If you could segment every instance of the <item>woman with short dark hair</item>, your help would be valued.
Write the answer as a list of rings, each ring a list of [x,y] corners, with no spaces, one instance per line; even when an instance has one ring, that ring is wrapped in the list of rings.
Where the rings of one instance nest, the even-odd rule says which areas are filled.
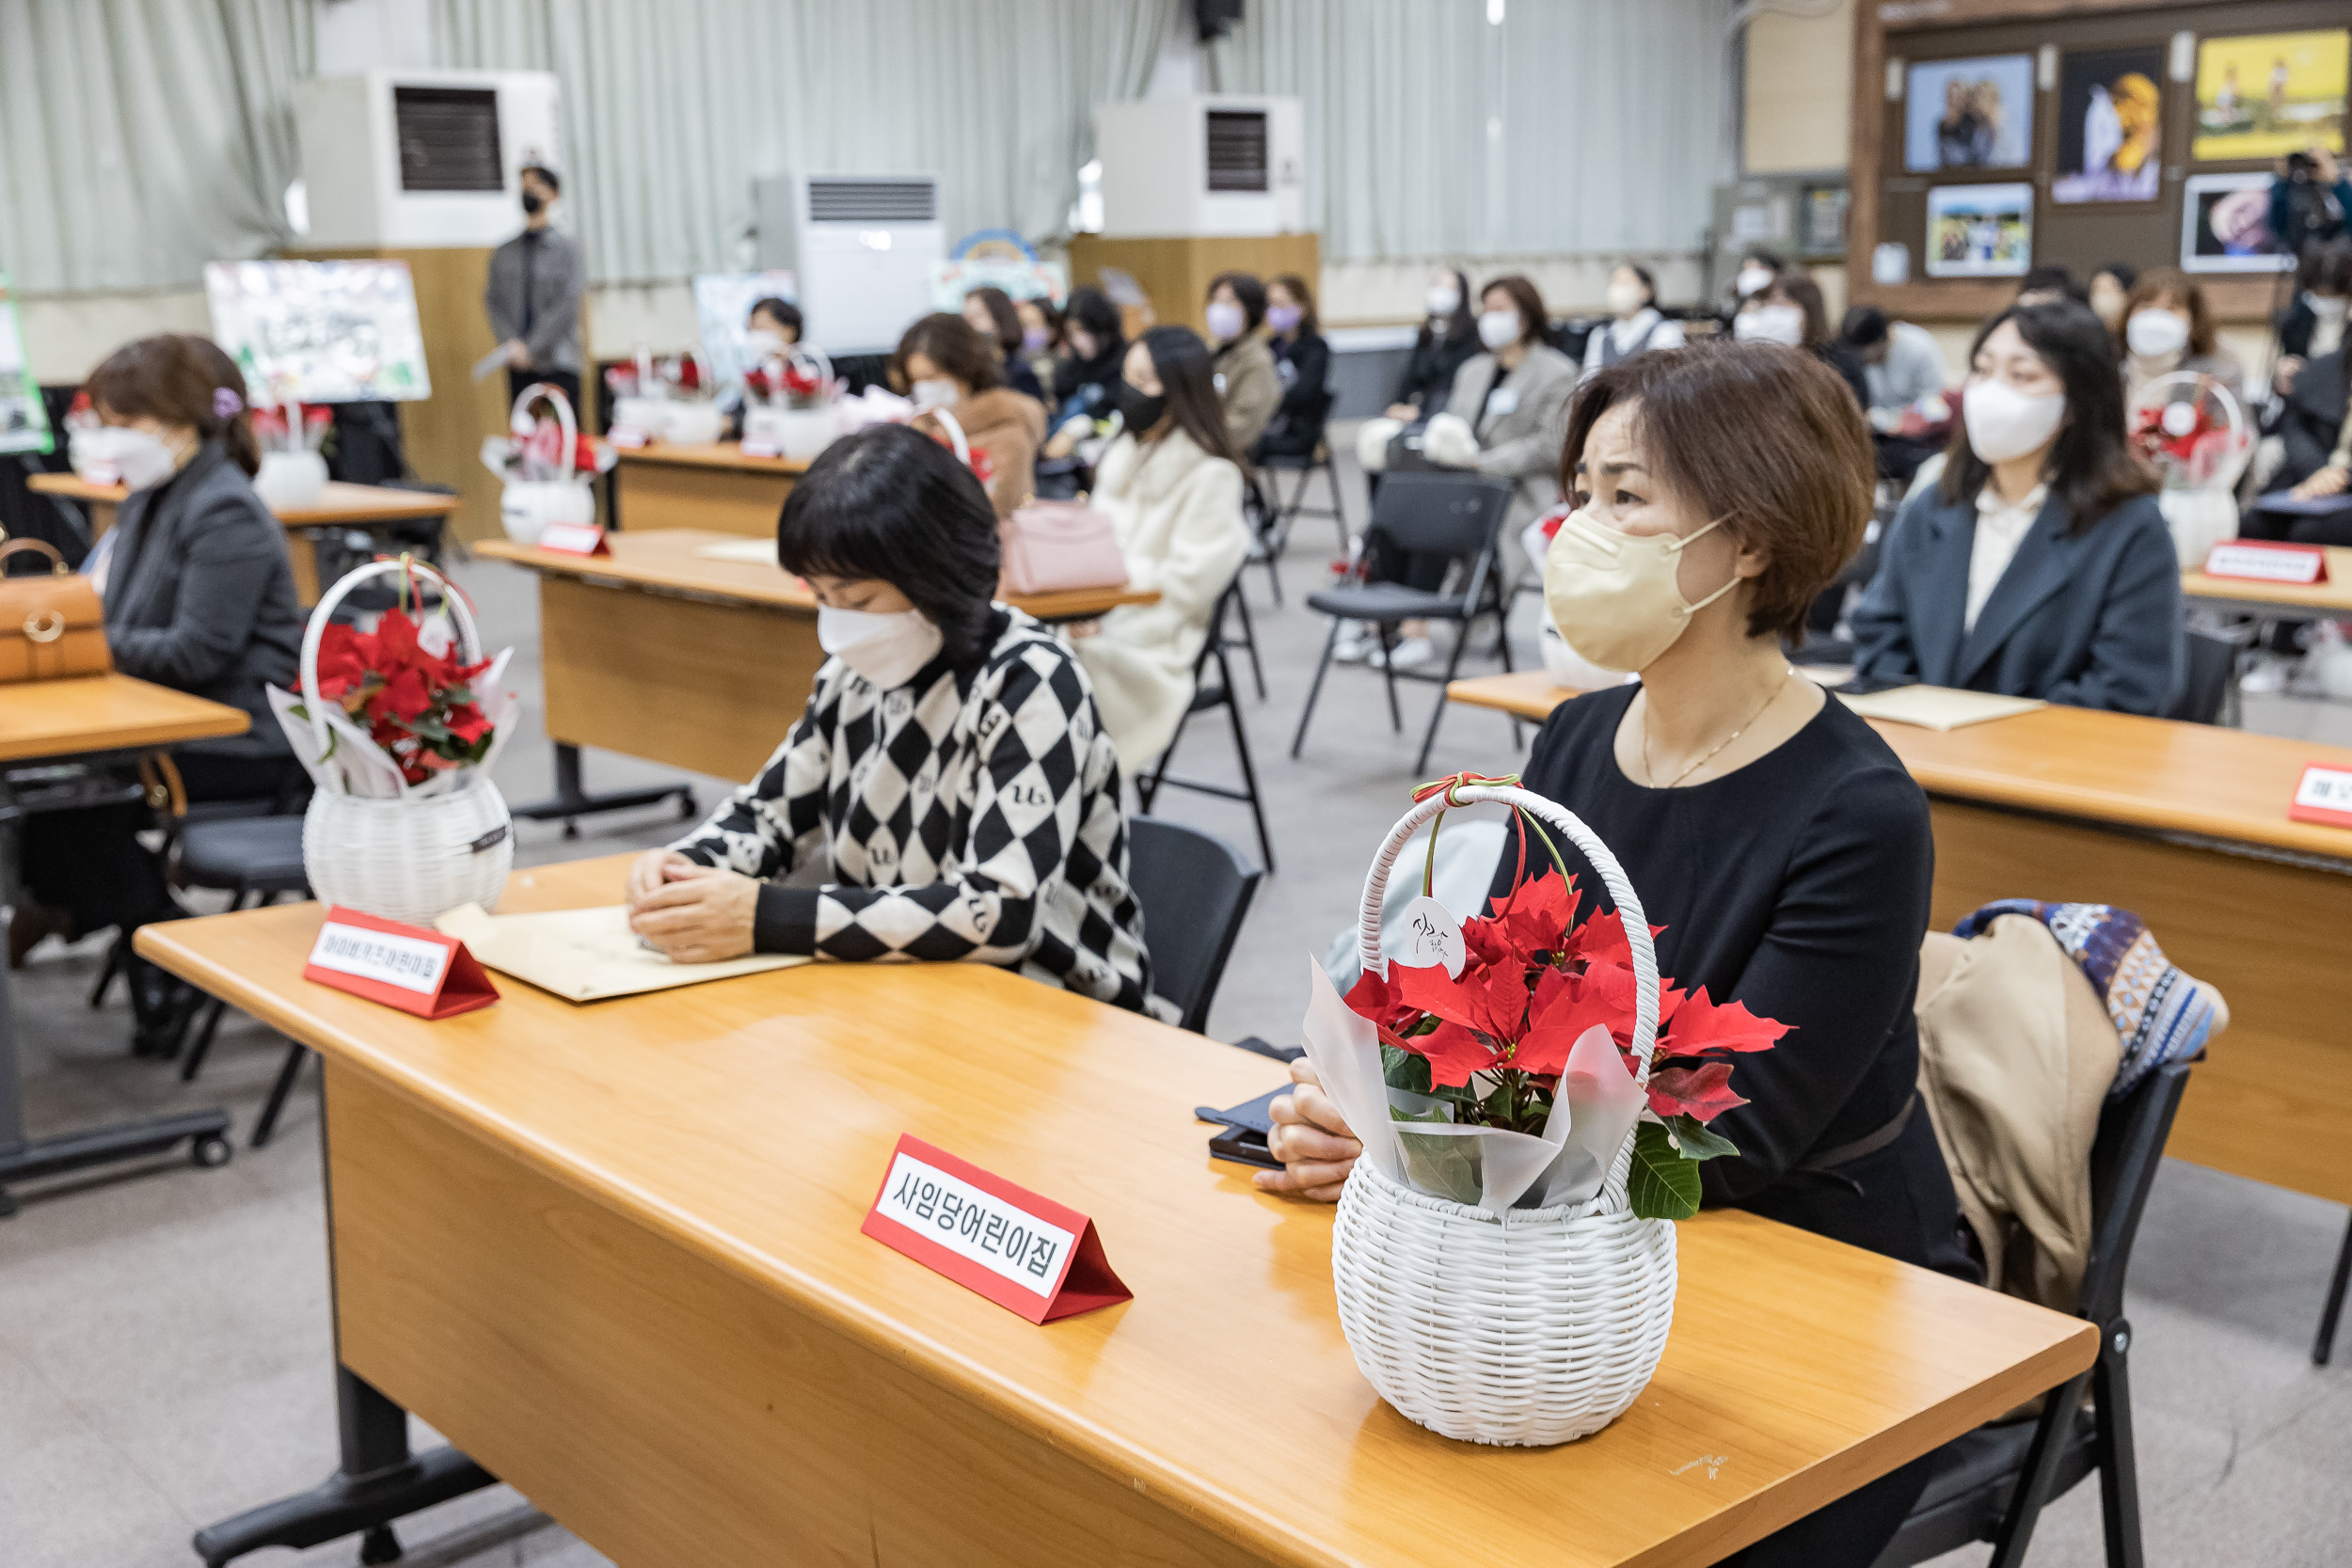
[[[2244,368],[2221,344],[2201,285],[2188,274],[2175,267],[2159,267],[2140,274],[2126,296],[2122,330],[2125,404],[2127,408],[2146,384],[2165,374],[2185,371],[2212,378],[2236,399],[2244,396]]]
[[[707,962],[756,951],[862,960],[982,961],[1131,1009],[1145,1010],[1151,985],[1139,911],[1130,885],[1120,773],[1084,669],[1058,638],[1019,610],[993,602],[1000,564],[995,519],[978,481],[934,439],[901,425],[881,425],[834,442],[795,483],[778,523],[778,560],[817,595],[818,641],[830,657],[818,672],[806,712],[765,767],[692,833],[633,863],[626,890],[633,929],[676,960]],[[818,884],[786,886],[779,878],[815,867]]]
[[[1247,452],[1263,434],[1281,400],[1281,383],[1263,329],[1268,299],[1266,288],[1254,275],[1231,271],[1212,279],[1205,313],[1209,340],[1214,345],[1214,372],[1230,444],[1236,452]]]
[[[2008,308],[1980,328],[1940,485],[1909,500],[1886,535],[1877,576],[1851,612],[1858,678],[1891,684],[1919,682],[2154,716],[2169,712],[2185,671],[2177,554],[2150,475],[2125,445],[2122,387],[2107,329],[2087,307],[2069,302]]]
[[[886,368],[892,386],[911,397],[917,408],[916,427],[946,436],[944,415],[955,421],[974,452],[985,452],[990,477],[986,482],[995,514],[1003,518],[1033,498],[1039,446],[1045,433],[1045,411],[1040,403],[1004,384],[1005,364],[993,343],[958,315],[942,312],[920,317],[906,332]]]
[[[1332,400],[1328,386],[1329,350],[1320,329],[1311,288],[1302,277],[1289,273],[1271,279],[1267,286],[1266,327],[1281,388],[1280,400],[1263,436],[1248,454],[1254,464],[1271,457],[1311,457],[1323,441],[1325,421]]]
[[[1578,508],[1556,534],[1544,577],[1548,608],[1565,641],[1588,661],[1641,678],[1562,704],[1545,722],[1522,771],[1526,787],[1568,808],[1617,854],[1659,932],[1659,969],[1686,990],[1790,1026],[1774,1051],[1743,1056],[1732,1083],[1744,1101],[1711,1123],[1739,1151],[1700,1165],[1705,1198],[1969,1280],[1978,1268],[1961,1247],[1957,1202],[1929,1119],[1915,1111],[1917,953],[1929,922],[1933,849],[1926,798],[1891,750],[1861,718],[1790,668],[1781,645],[1862,541],[1871,514],[1874,463],[1862,414],[1829,369],[1781,347],[1702,344],[1629,358],[1585,382],[1570,414],[1560,473]],[[1925,1485],[1929,1461],[1912,1464],[1726,1560],[1747,1567],[1863,1568],[1880,1553]],[[1269,1147],[1286,1168],[1258,1177],[1260,1187],[1333,1200],[1360,1148],[1310,1072],[1294,1067],[1298,1090],[1273,1102]],[[1505,842],[1494,892],[1506,893],[1518,868],[1549,863],[1542,844]],[[1609,899],[1582,857],[1565,843],[1559,849],[1582,895]]]
[[[989,285],[969,290],[963,297],[961,315],[1000,356],[1000,380],[1012,388],[1043,404],[1045,391],[1024,354],[1024,327],[1014,301],[1002,290]]]

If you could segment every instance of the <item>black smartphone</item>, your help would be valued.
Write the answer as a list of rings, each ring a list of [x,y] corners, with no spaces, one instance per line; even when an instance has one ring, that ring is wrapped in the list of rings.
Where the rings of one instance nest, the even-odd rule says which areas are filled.
[[[1209,1142],[1210,1154],[1215,1158],[1263,1168],[1282,1169],[1284,1164],[1271,1155],[1266,1143],[1266,1133],[1256,1129],[1235,1126],[1221,1127]]]

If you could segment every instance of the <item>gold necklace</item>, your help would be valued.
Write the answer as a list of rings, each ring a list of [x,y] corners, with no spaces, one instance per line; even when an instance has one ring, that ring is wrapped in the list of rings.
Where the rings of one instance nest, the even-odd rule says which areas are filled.
[[[1656,771],[1650,760],[1645,705],[1641,741],[1645,778],[1651,781],[1651,787],[1674,788],[1737,739],[1763,715],[1787,687],[1788,676],[1793,673],[1792,667],[1785,670],[1781,680],[1764,701],[1741,724],[1662,786],[1655,784]]]

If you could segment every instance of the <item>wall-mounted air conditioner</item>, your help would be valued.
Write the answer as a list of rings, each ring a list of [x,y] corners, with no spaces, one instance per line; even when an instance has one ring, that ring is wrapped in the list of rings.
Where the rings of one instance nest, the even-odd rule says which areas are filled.
[[[935,176],[812,174],[761,180],[755,182],[758,265],[763,269],[788,268],[796,273],[808,340],[835,356],[893,351],[907,325],[930,309],[932,267],[946,258],[946,239],[939,215]]]
[[[1104,237],[1273,234],[1303,229],[1303,111],[1297,97],[1219,96],[1149,99],[1097,106],[1095,113],[1097,156],[1101,159]]]
[[[494,245],[520,229],[518,173],[526,163],[543,163],[564,173],[559,142],[557,78],[541,71],[402,71],[315,79],[295,86],[295,114],[310,222],[307,247],[419,247]]]

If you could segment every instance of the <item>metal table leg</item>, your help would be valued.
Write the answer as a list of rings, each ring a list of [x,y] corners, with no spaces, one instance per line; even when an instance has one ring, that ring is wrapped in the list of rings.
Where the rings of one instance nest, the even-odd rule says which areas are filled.
[[[578,816],[651,805],[675,797],[679,800],[681,818],[691,820],[696,814],[696,803],[690,784],[677,784],[590,794],[582,787],[580,747],[555,741],[556,790],[549,800],[512,809],[512,816],[532,820],[563,819],[565,838],[578,838]]]
[[[2336,1331],[2344,1309],[2348,1284],[2352,1284],[2352,1222],[2348,1222],[2333,1272],[2329,1290],[2312,1352],[2314,1364],[2324,1366],[2329,1363]]]

